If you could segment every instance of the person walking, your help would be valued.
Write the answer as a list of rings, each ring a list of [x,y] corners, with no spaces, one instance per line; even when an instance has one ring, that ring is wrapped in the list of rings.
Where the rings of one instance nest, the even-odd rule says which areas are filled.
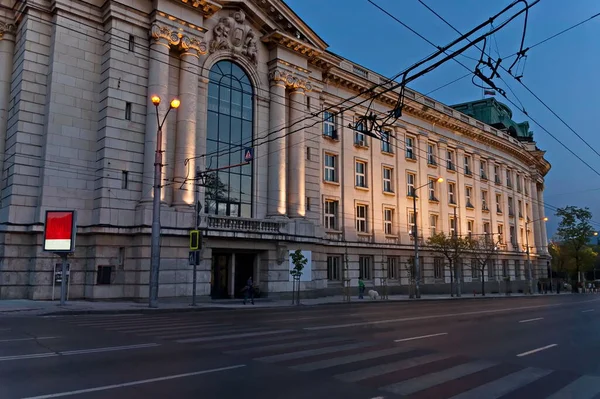
[[[359,295],[358,297],[359,299],[363,299],[363,297],[365,289],[365,284],[362,278],[363,277],[359,277],[358,284],[359,291]]]
[[[254,293],[253,280],[251,276],[247,281],[246,288],[245,286],[244,291],[245,289],[243,305],[244,303],[244,306],[249,298],[252,304],[254,304]]]

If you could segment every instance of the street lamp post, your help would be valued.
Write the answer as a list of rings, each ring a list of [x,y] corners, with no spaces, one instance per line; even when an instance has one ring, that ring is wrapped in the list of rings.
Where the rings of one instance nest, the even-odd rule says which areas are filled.
[[[526,250],[528,269],[528,280],[529,294],[531,295],[533,292],[533,286],[532,271],[531,266],[530,255],[528,227],[529,223],[531,223],[537,221],[542,220],[545,222],[549,221],[547,217],[543,217],[545,218],[538,219],[531,221],[527,218],[525,224],[526,246]]]
[[[415,296],[417,299],[420,298],[420,265],[419,258],[418,235],[418,229],[416,201],[416,192],[421,188],[429,185],[431,183],[429,182],[419,187],[414,188],[412,193],[413,203],[414,227],[414,231],[413,235],[414,241],[414,247],[415,281]],[[438,184],[445,180],[440,176],[437,180]]]
[[[176,109],[180,106],[180,100],[176,98],[170,102],[169,107],[161,122],[159,116],[159,107],[161,100],[159,96],[153,95],[151,100],[156,109],[157,123],[157,138],[154,167],[154,189],[151,240],[151,263],[149,285],[149,307],[153,308],[157,307],[159,273],[160,261],[160,231],[161,227],[160,218],[161,178],[162,172],[162,128],[170,111]]]

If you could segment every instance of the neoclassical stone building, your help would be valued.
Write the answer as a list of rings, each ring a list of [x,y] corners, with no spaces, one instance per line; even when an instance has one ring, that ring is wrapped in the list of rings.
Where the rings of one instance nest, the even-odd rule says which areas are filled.
[[[162,226],[160,297],[187,296],[192,292],[192,268],[188,263],[188,235],[195,222],[195,187],[199,186],[200,226],[204,233],[202,259],[198,269],[198,293],[216,298],[237,296],[250,275],[267,296],[285,295],[291,291],[289,252],[301,248],[310,259],[301,287],[308,296],[339,293],[346,282],[355,288],[360,274],[369,285],[380,285],[385,278],[390,292],[406,292],[414,240],[410,233],[416,218],[421,242],[434,232],[498,235],[497,249],[484,277],[479,275],[465,254],[462,286],[466,291],[479,290],[482,277],[490,290],[498,290],[505,275],[521,287],[525,281],[525,242],[528,237],[535,277],[544,277],[548,258],[543,201],[544,177],[550,168],[525,124],[516,124],[505,105],[489,100],[450,107],[407,89],[403,115],[381,141],[364,134],[354,122],[365,110],[354,95],[371,87],[388,84],[384,77],[327,50],[327,44],[281,0],[22,0],[0,0],[0,154],[1,186],[0,227],[0,298],[51,298],[57,257],[41,251],[45,210],[76,209],[78,218],[77,247],[70,259],[70,298],[145,298],[148,294],[153,174],[158,120],[150,95],[160,96],[159,117],[163,117],[172,98],[179,98],[182,106],[170,112],[163,129]],[[421,248],[423,292],[448,292],[449,272],[439,256]],[[390,91],[374,101],[376,113],[391,110],[398,96]],[[413,214],[411,190],[418,187],[417,214]],[[245,162],[246,150],[253,152],[253,161]]]

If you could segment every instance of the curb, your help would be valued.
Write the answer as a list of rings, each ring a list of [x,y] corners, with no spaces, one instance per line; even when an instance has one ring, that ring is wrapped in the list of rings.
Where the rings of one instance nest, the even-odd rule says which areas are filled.
[[[206,312],[225,311],[256,311],[278,309],[306,309],[314,307],[354,305],[368,305],[400,303],[407,303],[411,302],[416,303],[441,302],[472,300],[483,300],[487,301],[494,300],[517,299],[528,299],[540,297],[555,297],[564,295],[566,294],[551,294],[549,295],[517,296],[497,296],[493,297],[487,296],[483,297],[479,296],[474,297],[468,296],[428,299],[367,300],[362,300],[354,299],[349,302],[343,301],[311,304],[289,305],[279,305],[255,307],[228,307],[206,306],[182,308],[152,308],[130,309],[100,310],[89,309],[87,310],[63,310],[46,312],[38,314],[37,316],[47,316],[92,315],[131,314],[151,314],[174,313]]]

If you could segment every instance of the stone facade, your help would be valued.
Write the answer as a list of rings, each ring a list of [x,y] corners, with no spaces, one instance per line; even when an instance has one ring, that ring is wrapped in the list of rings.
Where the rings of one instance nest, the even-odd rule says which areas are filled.
[[[301,283],[304,294],[313,296],[340,293],[345,283],[354,288],[361,273],[370,285],[388,284],[389,293],[408,291],[407,260],[414,254],[411,227],[412,198],[407,196],[408,185],[426,186],[429,178],[445,178],[429,194],[424,186],[417,205],[418,236],[427,238],[434,230],[449,232],[456,211],[458,234],[504,231],[491,271],[484,278],[489,290],[501,289],[502,273],[512,277],[514,290],[525,285],[525,237],[528,233],[535,276],[544,277],[548,256],[543,203],[544,176],[551,168],[534,142],[523,142],[407,88],[403,115],[389,131],[389,143],[376,140],[349,127],[365,109],[350,98],[386,79],[328,51],[327,44],[280,0],[215,1],[211,0],[91,0],[25,1],[0,0],[0,162],[1,178],[0,231],[0,298],[51,299],[57,255],[41,252],[45,210],[74,208],[78,214],[77,247],[69,259],[71,269],[70,298],[145,298],[148,294],[153,175],[158,121],[150,95],[160,95],[159,117],[165,115],[170,98],[179,97],[182,107],[170,112],[163,128],[162,227],[159,297],[189,296],[192,291],[192,267],[188,265],[188,235],[195,223],[195,187],[202,208],[200,223],[204,236],[197,281],[200,296],[235,297],[251,275],[264,295],[290,295],[289,252],[298,249],[311,252],[311,268]],[[420,252],[423,267],[422,292],[448,292],[449,271],[425,247]],[[392,110],[398,91],[382,94],[372,106],[377,113]],[[481,288],[470,269],[466,255],[463,288],[468,292]],[[251,146],[254,160],[246,165],[242,155]],[[196,168],[203,172],[200,181],[193,179]]]

